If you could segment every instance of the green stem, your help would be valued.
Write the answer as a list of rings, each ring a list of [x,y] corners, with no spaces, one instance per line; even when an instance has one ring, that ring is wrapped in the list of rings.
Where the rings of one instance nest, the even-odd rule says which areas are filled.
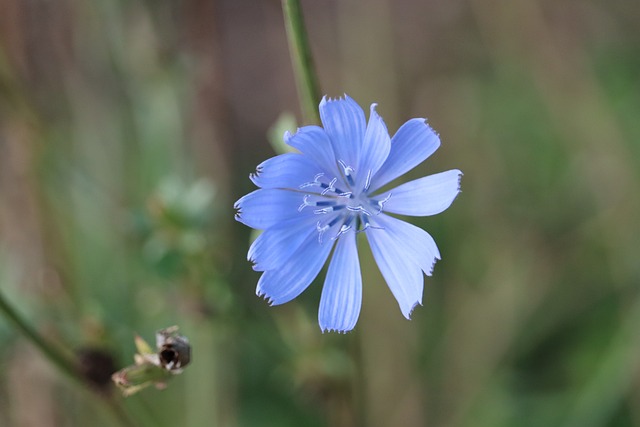
[[[109,396],[106,396],[104,400],[106,401],[106,405],[108,406],[115,418],[119,423],[121,427],[136,427],[137,425],[131,418],[122,406],[120,402],[116,400]]]
[[[6,317],[26,339],[36,346],[49,361],[61,371],[80,384],[85,386],[87,385],[82,377],[77,370],[75,364],[67,357],[52,345],[32,327],[29,324],[13,307],[0,291],[0,313]],[[136,425],[133,421],[120,405],[117,401],[113,400],[110,396],[106,396],[99,393],[94,393],[95,396],[100,397],[102,402],[106,402],[107,406],[122,426],[133,427]]]
[[[12,322],[19,332],[42,352],[45,357],[53,364],[66,374],[76,380],[81,380],[74,364],[66,357],[49,343],[29,325],[27,321],[22,317],[18,313],[5,298],[0,292],[0,312],[11,322]]]
[[[320,94],[317,77],[313,63],[312,57],[299,0],[282,0],[283,11],[291,59],[296,80],[298,95],[304,119],[306,123],[319,123],[318,107],[320,100]]]

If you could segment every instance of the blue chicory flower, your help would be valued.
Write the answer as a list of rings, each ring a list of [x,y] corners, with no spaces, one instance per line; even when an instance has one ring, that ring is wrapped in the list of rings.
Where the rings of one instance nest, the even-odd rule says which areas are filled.
[[[424,230],[387,214],[418,216],[435,215],[447,209],[460,191],[461,171],[451,170],[418,179],[381,192],[381,188],[427,159],[440,145],[439,138],[423,119],[409,119],[391,139],[385,124],[372,105],[368,125],[363,111],[353,99],[345,95],[344,99],[323,98],[319,107],[323,128],[318,126],[303,126],[295,134],[285,133],[285,143],[301,152],[278,155],[260,164],[251,179],[259,188],[235,202],[237,220],[253,228],[265,231],[252,243],[247,258],[254,263],[254,270],[263,272],[258,282],[256,292],[274,305],[286,303],[301,294],[319,273],[335,244],[322,292],[319,310],[319,324],[322,331],[346,332],[354,328],[360,312],[362,300],[362,280],[355,236],[362,231],[366,236],[379,268],[407,320],[416,304],[422,304],[423,272],[430,276],[440,255],[433,238]]]

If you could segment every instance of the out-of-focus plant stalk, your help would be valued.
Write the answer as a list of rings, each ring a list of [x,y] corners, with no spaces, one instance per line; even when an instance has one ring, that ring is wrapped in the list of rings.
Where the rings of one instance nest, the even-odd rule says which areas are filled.
[[[75,380],[79,380],[79,375],[74,365],[71,361],[55,348],[43,337],[22,317],[18,313],[0,292],[0,311],[16,328],[23,336],[39,349],[46,358],[61,371]]]
[[[7,300],[4,295],[0,291],[0,313],[12,323],[21,335],[34,345],[48,360],[62,372],[69,377],[82,385],[87,386],[87,384],[82,377],[73,361],[53,346],[27,322]],[[120,405],[120,404],[109,396],[98,394],[103,399],[97,399],[103,402],[122,426],[131,427],[137,426],[133,421]]]
[[[298,94],[305,124],[319,123],[319,118],[318,107],[320,99],[320,94],[317,77],[308,40],[305,24],[303,19],[299,0],[282,0],[283,11],[291,59],[296,80]]]

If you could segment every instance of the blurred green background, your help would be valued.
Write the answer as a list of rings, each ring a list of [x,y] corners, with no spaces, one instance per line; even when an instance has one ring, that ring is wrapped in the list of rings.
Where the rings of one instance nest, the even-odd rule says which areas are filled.
[[[316,322],[321,280],[293,303],[271,308],[254,294],[258,276],[245,259],[251,231],[233,220],[233,201],[252,189],[248,176],[258,163],[274,154],[267,135],[282,112],[299,113],[279,1],[221,0],[0,0],[0,290],[41,333],[70,355],[96,348],[113,356],[118,369],[133,362],[135,332],[152,341],[155,330],[177,323],[193,344],[193,363],[162,392],[151,388],[124,400],[115,389],[113,399],[138,426],[418,426],[441,427],[560,426],[565,427],[640,426],[640,2],[632,0],[446,0],[427,2],[403,0],[307,0],[302,2],[323,92],[334,97],[346,92],[365,108],[374,101],[392,133],[408,118],[426,117],[443,139],[439,152],[408,175],[407,179],[458,167],[465,173],[460,196],[445,214],[411,221],[432,233],[443,254],[433,276],[425,279],[424,306],[416,309],[410,322],[403,318],[364,244],[361,251],[365,284],[363,311],[355,331],[345,335],[321,334]],[[106,402],[63,376],[0,317],[0,427],[121,426]]]

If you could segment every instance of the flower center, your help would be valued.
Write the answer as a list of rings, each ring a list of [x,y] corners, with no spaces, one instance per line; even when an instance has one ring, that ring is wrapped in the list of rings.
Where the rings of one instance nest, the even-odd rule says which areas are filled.
[[[309,191],[303,197],[303,203],[298,207],[299,212],[308,207],[314,208],[313,212],[321,217],[316,226],[321,244],[324,234],[331,230],[331,240],[335,240],[341,235],[351,230],[361,232],[371,228],[381,228],[371,224],[371,218],[382,213],[385,202],[392,196],[390,195],[381,201],[371,197],[368,192],[371,184],[371,170],[367,171],[366,179],[361,185],[356,178],[356,171],[341,160],[337,162],[341,168],[341,176],[329,178],[323,173],[315,175],[313,181],[299,185],[299,189]]]

